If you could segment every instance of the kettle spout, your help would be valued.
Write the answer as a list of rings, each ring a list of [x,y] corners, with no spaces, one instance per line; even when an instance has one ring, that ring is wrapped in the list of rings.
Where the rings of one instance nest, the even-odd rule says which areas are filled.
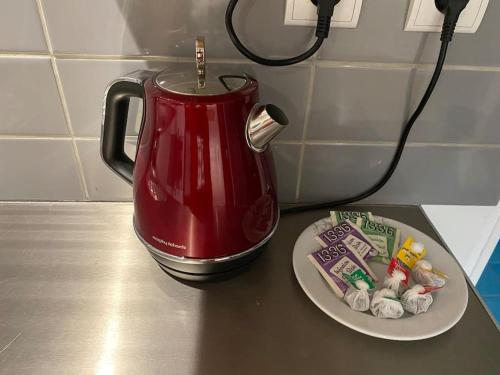
[[[284,112],[276,106],[271,104],[256,104],[252,110],[247,121],[246,130],[246,136],[249,147],[255,151],[260,152],[264,151],[271,140],[273,139],[288,125],[289,121]]]

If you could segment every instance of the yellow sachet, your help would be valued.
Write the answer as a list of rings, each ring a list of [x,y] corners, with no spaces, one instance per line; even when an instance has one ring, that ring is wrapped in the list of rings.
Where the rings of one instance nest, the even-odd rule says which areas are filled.
[[[413,269],[416,262],[425,257],[426,253],[426,248],[414,248],[414,241],[412,237],[408,237],[405,241],[402,246],[396,254],[396,258],[402,263],[410,270]]]

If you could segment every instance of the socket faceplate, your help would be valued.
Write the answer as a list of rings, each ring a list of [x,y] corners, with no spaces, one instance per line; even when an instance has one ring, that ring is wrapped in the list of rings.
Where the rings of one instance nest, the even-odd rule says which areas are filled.
[[[309,0],[287,0],[284,25],[309,26],[316,26],[317,16],[317,7]],[[332,27],[341,28],[357,28],[359,17],[363,0],[343,0],[338,4],[336,5],[333,17]]]

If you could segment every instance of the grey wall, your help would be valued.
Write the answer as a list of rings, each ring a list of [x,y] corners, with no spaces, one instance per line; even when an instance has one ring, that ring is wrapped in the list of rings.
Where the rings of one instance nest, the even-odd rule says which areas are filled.
[[[224,64],[228,71],[249,71],[261,81],[263,98],[283,107],[290,116],[293,125],[273,145],[279,176],[281,201],[288,202],[344,197],[365,189],[382,174],[392,155],[402,124],[424,89],[436,57],[439,42],[437,34],[406,33],[402,31],[409,0],[365,0],[358,29],[336,29],[317,57],[302,65],[288,68],[267,68],[250,64],[240,56],[230,43],[224,27],[225,0],[6,0],[0,7],[0,200],[131,200],[131,189],[104,167],[98,154],[101,100],[107,82],[120,75],[139,68],[155,68],[174,63],[190,65],[194,39],[199,34],[206,36],[210,64]],[[480,31],[474,35],[457,35],[451,47],[447,66],[435,95],[413,133],[399,169],[387,187],[369,200],[375,202],[420,203],[493,204],[500,198],[500,26],[500,1],[491,1]],[[237,28],[249,46],[263,55],[285,56],[301,52],[312,39],[312,28],[283,26],[284,0],[242,0],[236,21]],[[128,151],[133,154],[136,129],[129,128]]]

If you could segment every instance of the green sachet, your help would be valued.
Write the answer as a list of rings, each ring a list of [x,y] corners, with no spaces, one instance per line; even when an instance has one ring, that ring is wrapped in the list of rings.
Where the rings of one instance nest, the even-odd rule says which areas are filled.
[[[373,220],[373,216],[372,216],[371,212],[346,211],[331,211],[330,213],[331,217],[332,225],[335,226],[342,222],[346,220],[350,220],[352,223],[356,223],[358,218],[364,218],[369,220]]]
[[[379,252],[377,256],[373,257],[372,260],[386,264],[389,264],[393,254],[398,250],[400,239],[400,230],[390,226],[360,217],[357,219],[356,224],[362,231],[366,235],[371,239]]]
[[[363,270],[359,269],[352,273],[353,274],[349,274],[343,273],[342,275],[345,280],[355,288],[358,289],[355,283],[359,280],[365,281],[367,285],[369,290],[375,289],[375,285],[373,281],[370,276],[363,272]]]

